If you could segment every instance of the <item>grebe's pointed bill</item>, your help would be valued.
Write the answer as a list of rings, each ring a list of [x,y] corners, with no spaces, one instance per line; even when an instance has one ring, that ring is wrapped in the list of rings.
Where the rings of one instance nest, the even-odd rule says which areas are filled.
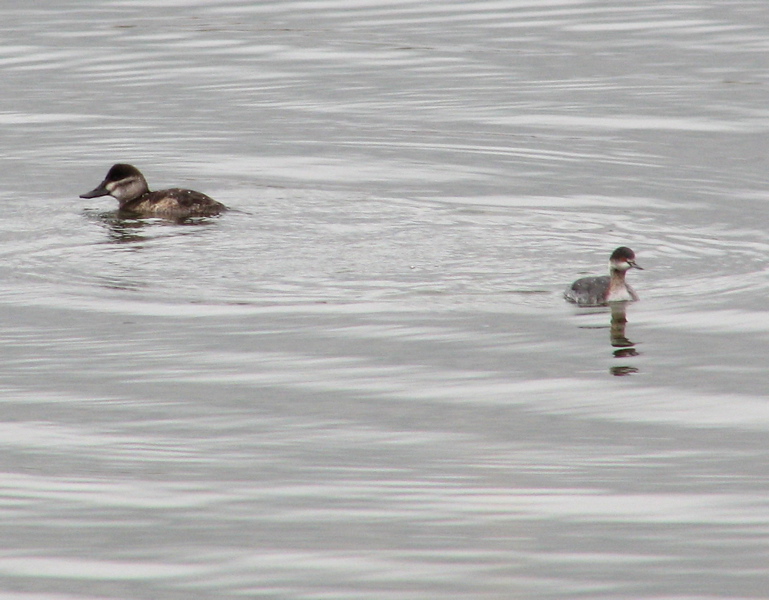
[[[638,265],[635,261],[636,260],[628,260],[627,263],[631,266],[629,267],[634,268],[640,270],[644,270],[644,268]]]

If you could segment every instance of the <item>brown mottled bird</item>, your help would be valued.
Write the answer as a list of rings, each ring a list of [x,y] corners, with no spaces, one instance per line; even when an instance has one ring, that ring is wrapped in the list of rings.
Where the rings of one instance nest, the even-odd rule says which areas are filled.
[[[159,217],[180,218],[216,215],[228,209],[224,205],[202,193],[185,189],[175,188],[151,192],[144,177],[136,167],[128,164],[114,164],[105,178],[95,189],[81,195],[80,198],[91,198],[110,195],[119,200],[119,211],[147,217],[155,216]]]

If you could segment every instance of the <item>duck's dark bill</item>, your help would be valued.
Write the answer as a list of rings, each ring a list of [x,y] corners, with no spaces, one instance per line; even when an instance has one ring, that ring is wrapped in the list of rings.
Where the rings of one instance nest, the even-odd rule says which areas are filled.
[[[80,198],[93,198],[108,195],[110,193],[106,188],[104,182],[96,188],[90,191],[80,195]]]

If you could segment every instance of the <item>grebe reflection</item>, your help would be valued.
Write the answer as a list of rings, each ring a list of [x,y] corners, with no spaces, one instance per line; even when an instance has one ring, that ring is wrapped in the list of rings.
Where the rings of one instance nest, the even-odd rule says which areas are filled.
[[[627,338],[625,333],[627,321],[626,312],[626,302],[616,302],[610,304],[611,311],[610,334],[610,340],[612,347],[616,348],[613,353],[614,358],[619,359],[633,357],[639,354],[635,347],[634,343]],[[609,372],[615,376],[625,376],[637,373],[639,368],[628,365],[612,366]]]

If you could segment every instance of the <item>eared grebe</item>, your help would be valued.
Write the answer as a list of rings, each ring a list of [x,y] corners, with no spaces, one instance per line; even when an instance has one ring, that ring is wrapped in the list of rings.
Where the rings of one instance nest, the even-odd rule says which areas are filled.
[[[216,215],[226,210],[225,206],[202,193],[185,189],[176,188],[151,192],[141,171],[129,164],[115,164],[109,171],[104,181],[91,191],[80,195],[81,198],[91,198],[110,195],[119,200],[119,211],[144,216],[154,216],[180,218]]]
[[[604,305],[610,302],[618,302],[635,301],[639,299],[636,293],[625,281],[626,271],[632,268],[643,270],[635,261],[635,253],[628,247],[619,247],[612,254],[610,258],[610,276],[589,277],[578,279],[565,291],[564,296],[567,300],[583,306],[591,306]]]

